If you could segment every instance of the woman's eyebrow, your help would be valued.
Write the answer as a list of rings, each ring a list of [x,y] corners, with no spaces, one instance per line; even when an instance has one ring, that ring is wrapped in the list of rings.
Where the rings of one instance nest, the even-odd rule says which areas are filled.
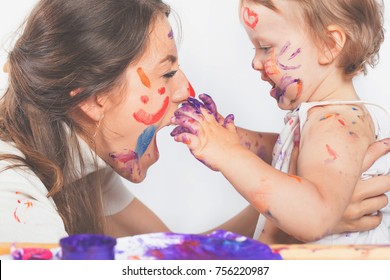
[[[168,55],[160,61],[160,65],[161,64],[167,61],[172,62],[170,63],[175,63],[177,61],[177,57],[173,55]]]

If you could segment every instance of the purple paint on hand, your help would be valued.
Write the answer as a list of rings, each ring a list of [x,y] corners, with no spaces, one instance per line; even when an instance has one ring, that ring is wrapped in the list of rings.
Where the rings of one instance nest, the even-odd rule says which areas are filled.
[[[185,133],[190,133],[189,129],[186,128],[181,126],[177,126],[170,134],[173,138],[174,137],[180,134]]]
[[[182,115],[185,115],[185,113],[200,114],[202,114],[201,113],[200,109],[198,109],[189,103],[187,102],[186,102],[182,104],[181,108],[177,109],[174,113],[175,116],[178,117]]]
[[[193,106],[198,110],[200,111],[201,108],[203,108],[207,110],[206,106],[198,100],[194,98],[190,97],[187,100],[189,104]]]
[[[232,114],[228,114],[230,115],[226,116],[226,118],[225,118],[223,126],[226,128],[227,125],[230,124],[234,124],[234,122],[235,116]]]
[[[217,121],[218,121],[218,116],[217,107],[211,96],[210,96],[206,94],[200,94],[199,97],[203,102],[206,107],[214,116]]]

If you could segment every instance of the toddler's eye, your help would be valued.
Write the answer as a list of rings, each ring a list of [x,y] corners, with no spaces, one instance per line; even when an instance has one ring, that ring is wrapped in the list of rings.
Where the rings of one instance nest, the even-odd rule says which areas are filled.
[[[271,50],[271,47],[269,46],[261,46],[259,49],[265,52],[267,52]]]
[[[169,79],[173,77],[177,72],[179,70],[173,70],[175,71],[171,71],[163,75],[164,78]]]

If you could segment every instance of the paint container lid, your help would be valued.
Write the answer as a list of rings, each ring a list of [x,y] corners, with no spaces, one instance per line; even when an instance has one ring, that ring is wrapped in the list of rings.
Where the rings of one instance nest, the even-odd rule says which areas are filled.
[[[97,234],[75,234],[60,240],[60,245],[62,249],[62,260],[111,260],[115,259],[115,253],[114,249],[116,244],[116,239],[109,236]]]

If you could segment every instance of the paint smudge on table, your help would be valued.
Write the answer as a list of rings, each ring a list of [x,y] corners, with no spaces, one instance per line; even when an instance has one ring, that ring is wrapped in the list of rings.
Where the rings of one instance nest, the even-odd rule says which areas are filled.
[[[124,238],[119,238],[117,248],[116,259],[137,259],[172,260],[213,260],[231,260],[235,259],[246,260],[253,260],[257,259],[270,260],[278,260],[282,259],[280,255],[272,252],[268,245],[264,244],[252,239],[230,232],[219,230],[208,235],[192,234],[158,233],[147,234]]]

